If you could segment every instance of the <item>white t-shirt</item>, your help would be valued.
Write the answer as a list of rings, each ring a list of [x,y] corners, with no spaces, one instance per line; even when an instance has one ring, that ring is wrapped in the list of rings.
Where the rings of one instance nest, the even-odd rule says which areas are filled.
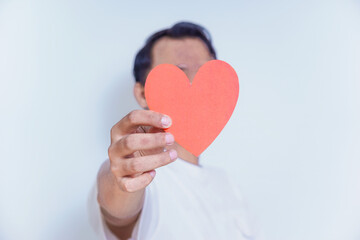
[[[166,166],[157,169],[155,177],[150,185],[146,188],[144,204],[142,211],[133,231],[131,239],[142,240],[175,240],[194,239],[198,240],[227,239],[248,240],[254,238],[251,233],[244,203],[238,188],[226,175],[223,171],[212,167],[198,166],[187,162],[181,159],[177,159],[176,161]],[[98,235],[99,239],[110,240],[117,239],[110,231],[107,227],[101,215],[97,199],[96,183],[89,197],[88,206],[89,210],[90,222]]]

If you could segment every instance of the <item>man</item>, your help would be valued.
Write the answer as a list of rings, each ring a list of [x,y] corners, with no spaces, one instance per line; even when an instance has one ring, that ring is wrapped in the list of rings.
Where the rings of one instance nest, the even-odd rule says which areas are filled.
[[[131,112],[111,128],[111,144],[108,151],[109,159],[103,163],[98,174],[97,185],[89,201],[89,207],[93,225],[101,239],[251,239],[242,200],[237,188],[221,171],[200,165],[198,158],[177,144],[172,134],[163,131],[171,125],[171,116],[148,110],[144,92],[144,86],[147,75],[151,69],[160,64],[166,63],[175,65],[184,71],[191,82],[199,68],[208,61],[216,58],[216,54],[211,42],[210,36],[204,28],[192,23],[181,22],[168,29],[156,33],[149,38],[144,47],[140,50],[135,59],[134,72],[136,81],[134,89],[134,94],[139,104],[144,110],[136,110]]]

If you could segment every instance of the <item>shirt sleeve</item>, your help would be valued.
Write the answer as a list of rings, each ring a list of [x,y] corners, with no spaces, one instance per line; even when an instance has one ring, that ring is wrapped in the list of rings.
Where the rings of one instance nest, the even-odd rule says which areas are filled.
[[[157,190],[155,182],[156,182],[156,177],[151,184],[145,188],[145,193],[144,204],[140,215],[137,221],[138,221],[133,231],[132,236],[132,240],[139,240],[152,239],[152,238],[156,232],[159,221],[159,212],[158,199]]]
[[[110,230],[105,222],[105,221],[101,213],[100,207],[97,198],[98,193],[97,186],[97,185],[95,181],[88,197],[88,201],[87,205],[88,209],[88,215],[91,226],[97,236],[97,239],[102,240],[119,240]],[[135,232],[136,234],[138,230],[139,220],[138,220],[135,226],[131,237],[130,240],[136,239],[138,238],[134,238]]]
[[[153,203],[154,201],[154,190],[151,190],[149,185],[145,190],[145,194],[144,205],[139,217],[134,227],[131,238],[128,240],[136,240],[147,239],[153,235],[155,229],[158,222],[157,215],[154,211],[157,211],[157,205]],[[89,220],[92,228],[95,232],[99,240],[119,240],[111,231],[108,227],[101,213],[100,207],[97,198],[98,192],[97,185],[95,181],[88,197],[88,204],[87,202]]]
[[[95,232],[99,240],[117,240],[116,236],[113,235],[107,227],[101,213],[99,203],[98,205],[97,196],[98,194],[96,181],[92,188],[88,197],[88,214],[90,223],[92,228]]]

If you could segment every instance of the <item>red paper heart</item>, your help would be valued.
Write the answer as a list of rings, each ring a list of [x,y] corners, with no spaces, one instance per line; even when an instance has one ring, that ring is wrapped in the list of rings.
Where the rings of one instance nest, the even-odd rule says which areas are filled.
[[[172,118],[172,126],[167,131],[173,134],[177,143],[196,156],[198,156],[212,143],[222,130],[228,121],[232,114],[237,102],[239,91],[239,86],[237,74],[231,66],[223,61],[217,60],[213,60],[204,64],[198,71],[191,85],[184,72],[174,65],[168,64],[162,64],[155,67],[149,74],[146,80],[145,89],[145,95],[149,109],[168,115]]]

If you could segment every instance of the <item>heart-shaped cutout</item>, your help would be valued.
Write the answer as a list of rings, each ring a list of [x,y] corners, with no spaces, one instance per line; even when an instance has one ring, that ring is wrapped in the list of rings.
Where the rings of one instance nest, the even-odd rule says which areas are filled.
[[[176,66],[169,64],[162,64],[155,67],[148,75],[145,85],[145,96],[149,109],[168,115],[172,118],[172,126],[165,130],[173,134],[177,143],[196,156],[198,156],[211,144],[220,133],[230,118],[236,105],[239,93],[239,84],[237,75],[235,71],[230,65],[223,61],[217,60],[213,60],[204,64],[198,71],[191,84],[185,73]]]

